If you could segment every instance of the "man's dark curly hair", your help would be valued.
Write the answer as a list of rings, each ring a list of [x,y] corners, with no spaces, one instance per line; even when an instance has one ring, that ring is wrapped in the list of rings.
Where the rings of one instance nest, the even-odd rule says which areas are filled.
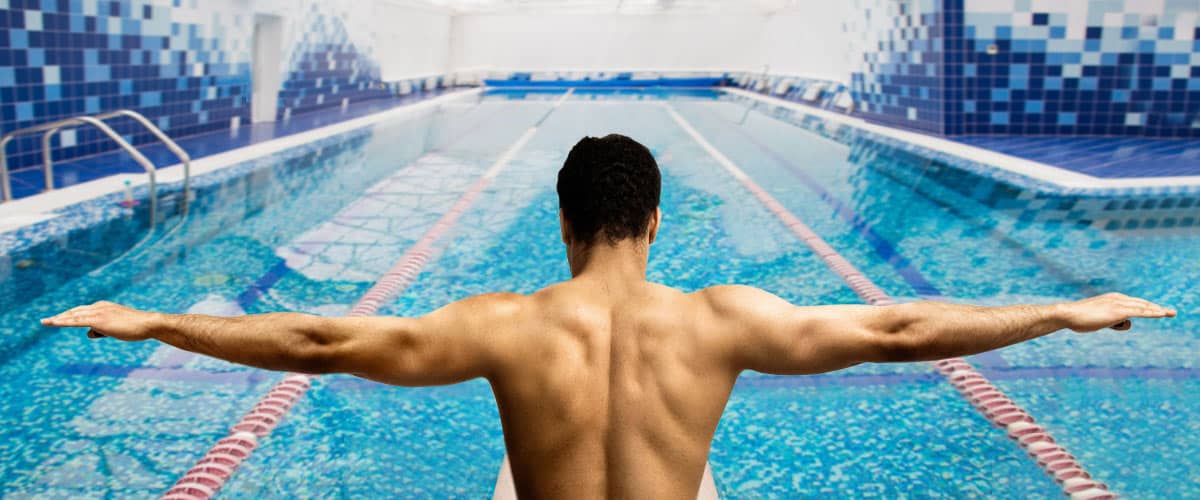
[[[646,235],[650,219],[659,203],[661,188],[661,174],[652,153],[644,146],[630,138],[619,134],[611,134],[601,138],[585,137],[572,148],[558,174],[557,187],[561,212],[569,225],[572,238],[586,245],[592,244],[599,235],[612,245],[622,240]]]

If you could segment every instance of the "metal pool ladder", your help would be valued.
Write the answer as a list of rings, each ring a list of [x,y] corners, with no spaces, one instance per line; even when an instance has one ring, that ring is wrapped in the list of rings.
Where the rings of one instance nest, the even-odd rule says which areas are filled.
[[[12,131],[0,138],[0,188],[3,202],[11,201],[13,197],[7,162],[6,149],[9,142],[16,136],[38,132],[43,132],[42,141],[43,171],[45,179],[46,191],[54,190],[53,163],[50,145],[52,137],[62,129],[80,125],[92,125],[111,139],[123,150],[132,156],[137,163],[144,168],[149,177],[149,211],[151,228],[157,223],[157,182],[155,165],[138,150],[103,121],[112,118],[122,116],[130,118],[140,124],[159,140],[181,161],[183,168],[183,192],[181,204],[181,211],[186,217],[190,192],[190,156],[168,136],[141,114],[131,110],[124,109],[94,115],[73,117]]]

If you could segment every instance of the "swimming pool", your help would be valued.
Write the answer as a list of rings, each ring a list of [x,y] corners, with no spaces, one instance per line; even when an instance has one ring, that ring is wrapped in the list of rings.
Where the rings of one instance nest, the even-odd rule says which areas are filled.
[[[862,134],[717,91],[575,90],[569,97],[556,90],[486,92],[198,177],[192,212],[180,228],[121,258],[145,228],[137,213],[9,254],[0,272],[2,354],[0,472],[6,496],[161,495],[281,376],[191,355],[152,343],[118,344],[40,328],[35,319],[79,302],[106,299],[149,309],[232,314],[290,310],[341,316],[509,150],[516,152],[435,245],[434,256],[404,293],[381,308],[381,314],[420,315],[454,299],[494,290],[529,292],[568,276],[557,224],[554,174],[579,136],[623,132],[652,148],[663,170],[663,228],[652,250],[649,278],[686,290],[727,282],[755,284],[799,304],[858,303],[859,298],[671,117],[676,114],[896,300],[936,298],[986,304],[1057,301],[1115,289],[1178,307],[1176,321],[1139,323],[1133,333],[1051,336],[970,360],[1114,490],[1134,498],[1200,497],[1200,457],[1194,451],[1200,416],[1195,365],[1200,249],[1196,194],[1096,196],[1085,193],[1055,193],[1033,184],[1018,187],[943,164]],[[868,365],[817,377],[745,375],[738,381],[709,456],[718,489],[725,498],[817,496],[1050,497],[1061,491],[1001,430],[993,427],[927,365]],[[497,412],[488,385],[480,380],[444,388],[393,388],[344,376],[323,376],[224,486],[227,495],[245,497],[346,496],[489,497],[504,452]]]

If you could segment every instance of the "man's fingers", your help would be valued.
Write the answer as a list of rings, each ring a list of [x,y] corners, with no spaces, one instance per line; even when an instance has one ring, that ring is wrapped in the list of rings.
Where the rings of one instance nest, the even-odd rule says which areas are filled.
[[[67,310],[59,314],[59,316],[71,314],[75,314],[91,310],[93,307],[93,305],[83,305],[81,306],[77,306],[73,308]]]
[[[1176,317],[1176,310],[1172,308],[1163,306],[1156,304],[1151,304],[1152,307],[1162,312],[1165,317]]]
[[[1122,331],[1131,329],[1132,323],[1130,319],[1126,319],[1110,327],[1114,330]]]
[[[100,333],[94,329],[89,329],[87,333],[88,338],[90,338],[94,339],[106,337],[106,335]]]
[[[1134,297],[1130,297],[1129,300],[1144,309],[1153,311],[1157,314],[1161,313],[1162,314],[1154,317],[1173,317],[1176,315],[1176,311],[1172,308],[1166,307],[1144,299]]]
[[[1115,309],[1123,315],[1131,317],[1138,317],[1157,318],[1174,316],[1174,311],[1152,303],[1144,301],[1137,300],[1123,303]]]
[[[1150,305],[1152,306],[1143,307],[1141,311],[1143,317],[1150,317],[1155,318],[1170,317],[1174,317],[1174,311],[1155,305]]]
[[[79,326],[86,326],[92,322],[95,318],[95,314],[85,313],[66,313],[50,318],[46,318],[41,321],[43,325],[48,326],[64,327]]]
[[[48,321],[53,321],[72,318],[81,313],[87,311],[90,306],[77,306],[50,317],[42,320],[43,324],[47,324]]]
[[[51,318],[45,318],[41,320],[42,324],[46,326],[67,326],[68,321],[68,317],[61,315],[50,317]]]

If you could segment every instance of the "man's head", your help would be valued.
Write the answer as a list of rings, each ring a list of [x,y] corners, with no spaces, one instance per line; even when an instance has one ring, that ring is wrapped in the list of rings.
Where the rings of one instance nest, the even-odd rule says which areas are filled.
[[[646,147],[626,136],[611,134],[601,138],[585,137],[573,147],[558,175],[557,183],[564,242],[588,247],[600,241],[614,246],[622,240],[647,238],[652,243],[658,226],[658,206],[661,189],[661,176],[654,157]]]

